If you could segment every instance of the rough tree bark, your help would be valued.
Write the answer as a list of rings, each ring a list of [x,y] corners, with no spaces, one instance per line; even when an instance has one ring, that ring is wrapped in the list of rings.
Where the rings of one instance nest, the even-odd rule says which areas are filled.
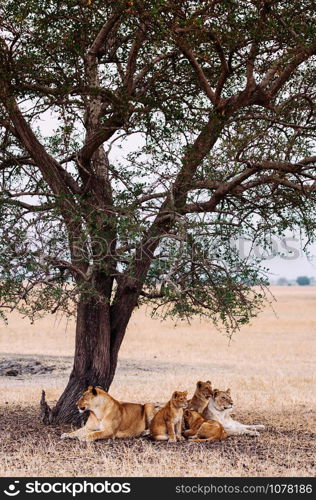
[[[81,423],[82,419],[76,407],[76,402],[89,384],[102,386],[106,391],[112,382],[117,362],[118,349],[113,349],[113,344],[111,332],[110,299],[111,282],[107,276],[101,275],[95,281],[95,288],[96,292],[87,296],[83,294],[77,306],[75,351],[73,368],[67,385],[55,407],[50,408],[45,400],[45,392],[42,396],[41,403],[42,418],[45,423],[55,424],[66,423]],[[123,339],[125,331],[121,333]],[[125,322],[127,326],[129,317]]]
[[[44,398],[42,398],[41,406],[45,423],[55,423],[80,422],[78,411],[75,404],[85,388],[90,384],[99,385],[107,389],[110,384],[109,376],[110,372],[110,336],[109,305],[98,302],[98,299],[93,298],[88,301],[82,300],[78,305],[76,331],[76,339],[74,363],[72,371],[67,385],[57,404],[53,409],[44,404]]]
[[[74,362],[72,371],[67,385],[55,407],[50,408],[46,401],[44,390],[41,401],[42,421],[47,424],[53,424],[70,423],[81,424],[83,420],[76,407],[76,402],[82,393],[88,385],[99,385],[108,391],[115,374],[120,346],[125,334],[126,328],[134,308],[136,296],[133,291],[131,302],[127,301],[120,309],[120,315],[111,327],[110,316],[110,308],[107,303],[103,303],[94,297],[87,301],[83,299],[78,305],[76,329],[76,338]]]

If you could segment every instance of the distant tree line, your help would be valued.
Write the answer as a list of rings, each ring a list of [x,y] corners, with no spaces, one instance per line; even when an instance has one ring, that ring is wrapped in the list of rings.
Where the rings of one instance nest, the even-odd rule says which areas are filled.
[[[301,286],[305,286],[314,285],[315,283],[315,277],[299,276],[294,280],[289,280],[285,277],[281,277],[278,279],[276,284],[280,286],[290,286],[296,284],[300,285]]]

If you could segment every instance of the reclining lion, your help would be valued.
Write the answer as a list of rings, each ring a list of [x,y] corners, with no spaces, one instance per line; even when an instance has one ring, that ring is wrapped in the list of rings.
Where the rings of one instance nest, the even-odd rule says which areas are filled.
[[[214,388],[213,394],[209,401],[208,405],[203,413],[203,417],[207,419],[212,419],[221,423],[226,431],[227,435],[240,435],[245,434],[253,436],[259,436],[258,430],[263,430],[266,426],[259,424],[255,425],[249,424],[243,424],[233,419],[231,415],[233,408],[233,402],[230,389],[223,391]]]
[[[183,435],[192,441],[199,442],[211,441],[220,440],[226,438],[227,434],[224,429],[223,425],[217,421],[204,418],[202,415],[197,412],[192,410],[186,409],[184,412],[184,419],[185,425],[187,429],[183,431]]]
[[[77,438],[81,441],[94,441],[99,439],[135,437],[142,434],[148,429],[155,412],[153,404],[149,403],[143,404],[120,402],[116,400],[100,387],[95,387],[90,385],[76,404],[80,412],[91,411],[85,426],[72,432],[62,434],[60,438]]]

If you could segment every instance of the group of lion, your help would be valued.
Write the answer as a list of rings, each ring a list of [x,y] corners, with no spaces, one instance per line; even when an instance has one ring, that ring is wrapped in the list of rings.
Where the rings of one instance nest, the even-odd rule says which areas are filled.
[[[84,426],[72,432],[62,434],[61,438],[77,438],[82,441],[92,441],[109,438],[124,438],[150,434],[153,440],[174,442],[186,439],[201,442],[222,439],[232,435],[248,434],[254,436],[259,436],[258,430],[264,429],[264,425],[246,425],[232,419],[231,414],[233,406],[230,389],[223,391],[212,388],[210,381],[198,381],[194,395],[189,401],[186,392],[175,391],[170,399],[162,408],[158,409],[151,403],[140,404],[117,401],[99,386],[89,386],[76,404],[81,413],[89,411],[89,416]]]

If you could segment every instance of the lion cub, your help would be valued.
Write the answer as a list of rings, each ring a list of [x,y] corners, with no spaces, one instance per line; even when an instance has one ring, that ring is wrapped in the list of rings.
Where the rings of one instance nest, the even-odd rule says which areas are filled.
[[[189,401],[188,408],[202,414],[207,406],[212,395],[212,387],[210,381],[203,382],[199,380],[196,385],[196,389],[194,394],[191,400]]]
[[[183,435],[196,442],[212,441],[225,438],[227,437],[227,433],[226,433],[222,424],[214,420],[210,420],[206,419],[201,415],[198,412],[186,409],[184,412],[184,418],[185,424],[188,429],[183,432]]]
[[[181,434],[183,412],[183,408],[187,407],[188,402],[187,399],[187,392],[175,391],[172,395],[171,400],[166,403],[165,406],[160,409],[153,418],[150,425],[150,434],[154,440],[161,441],[169,440],[169,442],[175,442],[178,440],[184,440]]]

